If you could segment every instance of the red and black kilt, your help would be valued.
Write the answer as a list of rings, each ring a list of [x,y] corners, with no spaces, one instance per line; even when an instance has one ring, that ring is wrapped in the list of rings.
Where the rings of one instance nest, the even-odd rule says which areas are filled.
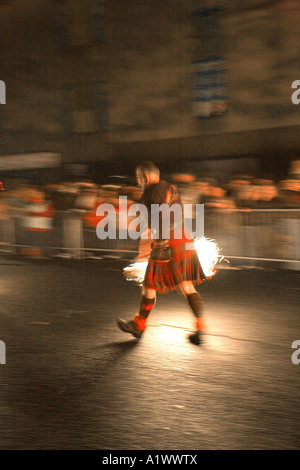
[[[192,241],[187,239],[173,239],[175,240],[170,240],[171,256],[168,261],[163,261],[151,258],[151,254],[147,267],[143,285],[147,288],[150,288],[162,293],[175,290],[178,285],[185,281],[191,281],[195,284],[200,284],[206,279],[201,267],[196,250],[194,249]]]

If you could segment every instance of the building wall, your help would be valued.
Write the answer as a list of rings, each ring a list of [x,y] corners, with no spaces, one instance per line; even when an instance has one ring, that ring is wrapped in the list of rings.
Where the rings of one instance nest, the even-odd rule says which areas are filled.
[[[213,34],[220,37],[219,44],[214,48],[207,44],[212,50],[207,52],[201,40],[201,28],[205,27],[206,17],[196,21],[192,10],[188,11],[185,2],[172,1],[155,23],[158,5],[149,4],[149,12],[139,11],[132,2],[123,19],[127,26],[111,39],[113,49],[111,70],[120,69],[121,73],[110,77],[111,96],[110,120],[114,141],[133,141],[171,138],[244,131],[300,124],[300,111],[291,101],[291,85],[298,75],[300,28],[299,30],[300,11],[299,2],[285,2],[276,2],[273,6],[217,14],[216,29]],[[193,107],[193,61],[213,57],[217,53],[224,61],[224,86],[227,97],[227,110],[224,115],[214,119],[196,119]],[[111,1],[110,5],[115,14],[122,16],[123,3]],[[130,32],[129,38],[125,37],[127,27]],[[171,7],[177,12],[171,14]]]
[[[0,105],[0,154],[46,151],[60,152],[65,162],[76,161],[108,160],[114,157],[135,158],[155,156],[160,159],[242,154],[253,154],[278,150],[290,153],[297,152],[300,142],[297,130],[300,123],[300,108],[291,103],[291,83],[299,78],[299,34],[300,9],[298,0],[285,0],[273,2],[251,0],[243,2],[243,8],[232,1],[164,0],[163,4],[157,0],[98,0],[46,0],[29,3],[25,0],[17,0],[0,8],[0,79],[5,81],[7,89],[6,105]],[[219,116],[199,119],[195,106],[195,92],[198,96],[204,91],[195,88],[195,62],[215,58],[223,60],[222,92],[225,96],[225,106]],[[203,8],[213,11],[215,6],[223,7],[221,11],[213,12],[207,16]]]

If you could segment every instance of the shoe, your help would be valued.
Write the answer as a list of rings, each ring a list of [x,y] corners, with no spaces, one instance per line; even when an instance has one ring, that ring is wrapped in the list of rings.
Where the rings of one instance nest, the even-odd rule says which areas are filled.
[[[201,333],[198,331],[196,331],[196,332],[190,335],[189,336],[188,338],[191,343],[196,345],[200,345],[202,342]]]
[[[135,325],[134,320],[126,321],[120,318],[117,320],[117,324],[121,331],[132,334],[135,338],[140,339],[143,333],[143,330],[138,329]]]

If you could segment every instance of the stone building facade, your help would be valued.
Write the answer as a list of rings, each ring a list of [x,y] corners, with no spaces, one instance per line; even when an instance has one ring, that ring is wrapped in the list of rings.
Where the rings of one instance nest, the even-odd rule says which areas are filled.
[[[58,152],[64,163],[139,159],[148,158],[163,161],[240,156],[263,156],[283,165],[284,159],[296,156],[300,146],[300,107],[292,103],[292,82],[299,79],[300,0],[246,0],[240,3],[229,0],[88,0],[38,0],[32,3],[25,0],[5,0],[0,9],[0,79],[6,83],[6,104],[0,105],[0,155],[33,152]]]

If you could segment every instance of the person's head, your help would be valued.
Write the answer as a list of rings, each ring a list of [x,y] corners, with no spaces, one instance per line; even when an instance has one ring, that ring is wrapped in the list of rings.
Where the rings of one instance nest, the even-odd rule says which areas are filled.
[[[157,183],[158,183],[160,178],[160,172],[157,166],[150,161],[146,161],[142,163],[136,168],[136,175],[138,184],[143,190],[145,186],[152,184]]]

